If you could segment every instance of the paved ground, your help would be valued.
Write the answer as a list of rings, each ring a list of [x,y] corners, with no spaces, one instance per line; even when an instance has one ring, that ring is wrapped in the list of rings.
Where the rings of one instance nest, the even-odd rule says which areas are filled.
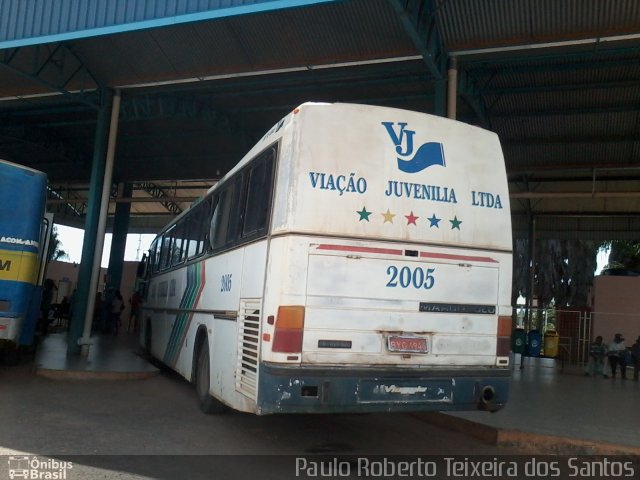
[[[541,359],[528,359],[525,369],[514,368],[509,400],[505,408],[495,414],[480,412],[455,413],[455,416],[497,428],[521,431],[533,434],[558,436],[590,442],[597,454],[600,444],[611,444],[632,447],[640,453],[640,382],[631,380],[632,372],[627,373],[628,380],[594,377],[585,377],[582,369],[568,366],[563,370],[553,360]]]
[[[532,360],[524,370],[514,369],[510,401],[505,409],[495,414],[472,412],[439,416],[443,429],[408,414],[257,416],[235,413],[218,416],[205,416],[197,409],[193,387],[171,371],[162,368],[159,374],[143,379],[111,380],[61,380],[34,375],[37,363],[24,363],[17,367],[0,366],[0,457],[0,480],[6,477],[8,455],[73,461],[74,469],[65,477],[71,480],[78,478],[213,478],[212,471],[216,478],[295,478],[296,457],[325,455],[338,458],[368,455],[402,455],[464,458],[479,455],[484,459],[513,454],[570,453],[562,448],[579,453],[619,452],[617,445],[637,450],[621,450],[637,454],[640,438],[637,432],[640,389],[638,382],[585,377],[570,368],[562,371],[552,361]],[[499,446],[493,446],[452,430],[457,425],[466,431],[496,434]],[[577,445],[564,441],[560,437],[577,440]],[[584,478],[610,478],[606,475]],[[459,478],[454,476],[439,476],[435,478]]]
[[[514,450],[487,445],[461,434],[439,428],[407,415],[297,415],[260,417],[237,413],[209,417],[198,410],[193,387],[173,373],[163,370],[159,375],[143,380],[109,381],[54,380],[34,375],[30,363],[16,367],[0,367],[0,455],[46,455],[61,460],[67,455],[87,455],[79,464],[76,456],[75,475],[66,478],[198,478],[193,473],[182,475],[185,463],[194,469],[194,461],[210,478],[211,468],[230,472],[228,478],[250,478],[244,473],[253,472],[257,478],[289,478],[294,468],[295,457],[250,459],[236,458],[212,459],[206,456],[195,460],[170,455],[365,455],[494,455],[514,452]],[[132,455],[151,455],[155,457],[136,457]],[[276,462],[268,468],[264,463]],[[4,467],[0,463],[0,479]],[[208,464],[216,461],[215,468]],[[243,473],[237,469],[249,469]]]

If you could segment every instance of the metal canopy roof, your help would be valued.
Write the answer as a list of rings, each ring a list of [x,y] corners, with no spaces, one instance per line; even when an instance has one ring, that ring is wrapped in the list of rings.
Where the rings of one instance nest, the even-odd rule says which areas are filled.
[[[100,87],[121,88],[122,100],[114,182],[134,182],[131,230],[155,230],[234,165],[258,138],[293,107],[306,101],[353,102],[391,106],[433,113],[442,102],[437,90],[446,79],[447,60],[455,57],[459,71],[458,119],[497,131],[503,144],[509,178],[516,235],[524,235],[531,214],[536,216],[539,235],[601,239],[640,237],[640,3],[633,0],[471,0],[219,1],[135,2],[136,8],[110,11],[105,0],[83,7],[67,0],[54,1],[47,26],[37,20],[39,13],[18,9],[19,0],[4,0],[11,7],[0,12],[0,26],[22,25],[0,29],[0,108],[0,156],[48,172],[52,189],[49,209],[57,213],[57,222],[80,225],[92,156]]]

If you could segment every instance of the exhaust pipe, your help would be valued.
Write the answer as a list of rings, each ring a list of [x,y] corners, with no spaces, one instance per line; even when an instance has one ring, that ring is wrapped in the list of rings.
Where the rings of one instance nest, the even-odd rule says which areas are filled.
[[[482,410],[496,411],[498,408],[494,405],[495,395],[495,391],[494,387],[490,385],[487,385],[482,388],[480,395],[480,398],[478,408]]]

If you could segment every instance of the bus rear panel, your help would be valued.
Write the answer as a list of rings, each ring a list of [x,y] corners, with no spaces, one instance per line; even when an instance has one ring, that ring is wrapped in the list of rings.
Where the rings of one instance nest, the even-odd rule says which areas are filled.
[[[282,139],[265,285],[258,405],[259,413],[296,412],[335,412],[500,409],[508,397],[511,272],[511,232],[508,190],[500,145],[495,134],[451,120],[393,109],[348,105],[303,105],[291,119],[291,144]]]
[[[33,300],[39,269],[39,248],[40,232],[46,197],[46,174],[25,167],[0,160],[0,342],[18,343],[23,326]]]

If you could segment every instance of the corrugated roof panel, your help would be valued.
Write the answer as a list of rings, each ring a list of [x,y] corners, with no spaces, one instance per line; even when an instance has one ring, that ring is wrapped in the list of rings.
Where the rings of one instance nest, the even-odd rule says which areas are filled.
[[[633,0],[490,0],[479,1],[475,0],[436,0],[436,18],[447,49],[451,50],[489,46],[542,42],[553,40],[567,39],[637,31],[637,20],[640,16],[640,2]]]
[[[613,135],[618,136],[633,135],[637,127],[637,112],[612,112],[610,113],[597,113],[574,115],[533,115],[529,117],[502,117],[492,118],[492,125],[497,133],[501,136],[502,140],[511,139],[515,141],[531,138],[535,139],[554,138],[565,138],[571,136],[576,136],[583,138],[590,136],[600,136]]]
[[[640,84],[632,87],[608,87],[604,85],[600,88],[545,91],[528,93],[492,95],[486,97],[487,103],[491,105],[490,114],[521,114],[528,111],[532,113],[544,111],[557,111],[563,109],[568,112],[584,109],[600,108],[604,111],[617,108],[627,109],[632,105],[640,104]]]
[[[616,166],[638,166],[638,160],[636,150],[637,142],[629,141],[617,143],[580,143],[574,142],[551,144],[546,143],[532,144],[503,143],[507,172],[520,172],[531,169],[536,170],[547,168],[551,169],[570,168],[586,168]]]
[[[640,77],[640,55],[629,56],[604,57],[600,56],[583,58],[579,61],[571,62],[576,68],[561,68],[570,65],[563,62],[561,67],[557,67],[554,62],[532,62],[525,64],[518,63],[516,68],[509,66],[497,66],[489,67],[485,65],[481,67],[463,65],[485,90],[496,91],[503,89],[522,87],[540,87],[541,91],[546,86],[569,85],[627,81],[637,81]]]
[[[108,85],[126,85],[164,80],[170,77],[184,78],[323,64],[327,63],[356,62],[389,57],[415,55],[415,48],[385,0],[357,0],[347,2],[295,9],[279,12],[179,25],[155,30],[148,30],[88,39],[74,42],[74,51],[85,60],[87,67]]]
[[[40,2],[19,0],[2,0],[2,7],[0,11],[0,48],[6,48],[79,38],[85,38],[97,35],[136,30],[250,13],[331,2],[337,0],[290,0],[284,2],[280,0],[177,0],[171,1],[149,0],[122,1],[102,0],[83,1],[77,0],[52,0]]]

